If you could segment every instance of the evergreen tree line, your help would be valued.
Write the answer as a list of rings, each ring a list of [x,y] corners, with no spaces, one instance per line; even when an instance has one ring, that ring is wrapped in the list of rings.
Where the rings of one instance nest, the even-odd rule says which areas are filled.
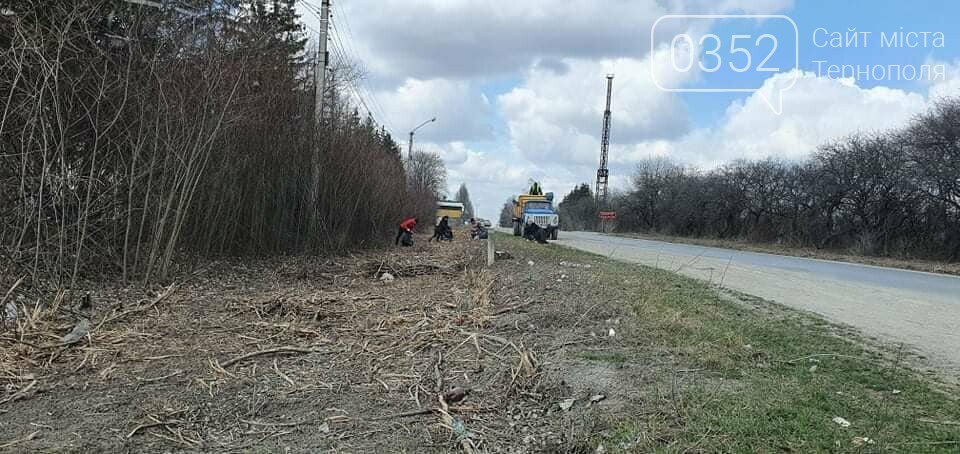
[[[200,0],[184,2],[195,14],[114,0],[73,1],[0,0],[0,173],[0,273],[65,287],[79,278],[108,273],[146,282],[169,275],[185,255],[258,255],[341,251],[380,243],[387,239],[404,213],[432,211],[434,196],[409,185],[397,142],[371,119],[362,117],[345,101],[342,77],[320,94],[329,101],[320,119],[315,116],[316,89],[302,26],[292,0]],[[352,68],[334,68],[341,76]]]
[[[576,187],[564,197],[563,201],[559,203],[558,208],[560,219],[561,229],[575,231],[592,230],[598,227],[598,214],[599,210],[596,201],[595,196],[588,185],[584,183]]]
[[[513,197],[507,199],[502,206],[498,219],[498,226],[505,228],[511,228],[513,224]]]
[[[463,203],[464,207],[464,211],[462,217],[462,219],[466,221],[470,219],[476,218],[476,214],[470,196],[468,189],[465,183],[461,183],[455,196],[454,200]]]
[[[657,233],[670,235],[753,241],[873,255],[960,261],[960,99],[942,99],[903,128],[892,131],[855,134],[823,145],[803,163],[777,160],[737,161],[716,169],[700,170],[665,159],[651,159],[638,164],[629,190],[614,197],[611,203],[618,213],[617,230]],[[567,206],[589,206],[589,188],[584,186],[573,192],[575,203],[565,200],[560,209],[567,228],[590,227],[595,210],[570,211]]]

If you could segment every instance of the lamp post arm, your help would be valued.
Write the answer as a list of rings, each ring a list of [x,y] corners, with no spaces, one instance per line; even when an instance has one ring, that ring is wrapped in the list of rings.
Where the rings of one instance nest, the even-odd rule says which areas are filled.
[[[412,154],[414,135],[416,131],[429,123],[436,121],[436,117],[434,117],[425,121],[410,131],[410,138],[408,144],[408,159],[412,159]]]

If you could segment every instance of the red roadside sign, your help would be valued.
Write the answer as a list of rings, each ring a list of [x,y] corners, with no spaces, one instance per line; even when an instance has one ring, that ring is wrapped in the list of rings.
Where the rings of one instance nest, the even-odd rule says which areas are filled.
[[[607,220],[613,220],[617,218],[616,212],[614,211],[600,211],[599,214],[600,219]]]

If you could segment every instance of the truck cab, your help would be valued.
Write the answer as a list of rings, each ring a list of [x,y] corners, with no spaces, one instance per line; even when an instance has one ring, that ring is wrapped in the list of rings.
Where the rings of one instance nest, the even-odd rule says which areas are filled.
[[[544,195],[521,194],[514,200],[513,225],[513,232],[515,236],[520,236],[526,223],[531,220],[542,228],[551,230],[551,239],[556,240],[558,236],[559,226],[559,217],[553,206],[553,193],[548,193]]]

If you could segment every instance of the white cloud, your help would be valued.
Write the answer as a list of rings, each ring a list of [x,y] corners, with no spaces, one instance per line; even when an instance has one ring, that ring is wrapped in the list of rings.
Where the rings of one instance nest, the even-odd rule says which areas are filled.
[[[489,140],[493,139],[493,131],[488,119],[491,114],[491,105],[484,95],[474,88],[469,82],[440,79],[423,80],[409,79],[394,90],[377,92],[376,97],[386,111],[386,122],[396,129],[395,134],[403,134],[424,121],[436,117],[436,123],[426,126],[417,132],[417,137],[427,141],[456,141]],[[400,137],[396,139],[404,141],[407,137]]]
[[[633,1],[599,2],[592,0],[573,0],[560,4],[547,0],[500,1],[446,0],[368,0],[344,3],[354,27],[362,31],[365,41],[357,46],[370,69],[382,76],[467,78],[520,71],[541,57],[585,57],[635,55],[649,48],[649,26],[660,16],[670,11],[654,1]],[[596,19],[601,17],[608,18],[601,26]]]
[[[651,60],[669,58],[669,51],[663,50],[641,60],[624,58],[598,61],[571,59],[562,60],[568,70],[561,73],[535,66],[529,70],[522,84],[498,98],[498,104],[508,125],[512,147],[532,162],[550,162],[555,164],[596,165],[599,159],[600,138],[606,91],[606,74],[615,74],[614,85],[613,120],[614,142],[625,143],[680,137],[690,126],[685,106],[675,94],[663,91],[656,87],[650,76]],[[694,72],[671,74],[689,80],[697,76]]]
[[[946,79],[942,81],[933,81],[929,87],[930,97],[934,99],[942,97],[953,97],[960,96],[960,59],[951,63],[929,60],[925,63],[932,65],[943,64],[946,69],[945,73]]]
[[[642,58],[650,49],[650,26],[661,16],[667,14],[774,13],[790,7],[793,0],[618,0],[614,1],[570,0],[559,3],[551,0],[353,0],[334,5],[335,31],[379,79],[401,80],[407,77],[426,79],[441,77],[463,79],[522,71],[540,58]],[[306,20],[314,22],[315,18],[303,7],[302,11]],[[670,21],[677,27],[684,27],[683,21]],[[320,0],[305,0],[312,5]],[[340,10],[346,18],[339,18]]]
[[[881,86],[862,88],[850,79],[836,79],[820,78],[810,72],[800,72],[795,86],[783,93],[783,115],[774,115],[758,93],[732,103],[716,127],[695,130],[677,141],[653,141],[637,144],[626,151],[627,160],[633,161],[652,156],[671,156],[683,162],[704,166],[713,166],[735,159],[762,159],[768,157],[799,159],[807,156],[823,143],[859,131],[877,131],[901,126],[927,106],[927,99],[921,94]],[[761,91],[768,95],[788,84],[794,75],[787,73],[773,76],[764,82]]]

